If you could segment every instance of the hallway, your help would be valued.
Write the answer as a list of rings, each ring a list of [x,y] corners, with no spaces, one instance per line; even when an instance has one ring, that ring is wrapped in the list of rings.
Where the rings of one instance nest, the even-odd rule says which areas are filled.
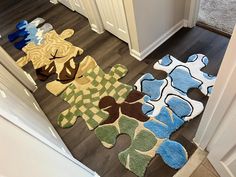
[[[91,55],[97,62],[105,72],[109,71],[113,65],[119,63],[127,66],[129,71],[126,77],[121,80],[124,83],[133,84],[143,74],[149,72],[153,73],[158,78],[165,78],[166,74],[163,72],[157,71],[152,68],[154,63],[165,55],[170,54],[183,61],[192,54],[199,53],[205,54],[210,60],[208,67],[204,69],[210,74],[216,75],[218,71],[228,43],[229,39],[196,26],[194,29],[183,28],[146,58],[141,62],[130,56],[128,45],[106,31],[100,35],[91,30],[87,19],[75,12],[71,11],[61,4],[55,5],[51,4],[48,0],[37,0],[33,3],[29,0],[9,0],[0,2],[0,33],[3,37],[0,40],[0,45],[16,60],[25,54],[21,51],[15,49],[13,45],[7,41],[7,35],[15,30],[15,25],[19,20],[24,19],[31,20],[37,17],[41,17],[53,25],[54,29],[59,33],[68,28],[75,29],[75,34],[68,40],[73,44],[83,49],[84,53],[76,58],[78,62],[86,56]],[[68,107],[67,103],[60,99],[60,97],[56,97],[48,92],[45,87],[46,82],[40,82],[37,78],[33,68],[30,63],[24,68],[35,80],[38,86],[38,90],[34,94],[41,107],[75,158],[83,163],[103,177],[134,177],[135,175],[123,167],[120,163],[117,157],[118,153],[130,145],[130,139],[126,135],[119,136],[117,144],[114,148],[110,149],[104,148],[93,132],[88,130],[83,120],[79,118],[74,127],[67,129],[59,128],[56,122],[56,118],[58,114]],[[178,141],[187,149],[189,156],[195,152],[196,146],[191,142],[194,136],[201,118],[201,115],[187,123],[180,129],[172,135],[171,139]],[[146,177],[162,177],[171,177],[177,172],[166,165],[158,155],[151,162],[146,173]],[[207,98],[200,91],[194,90],[190,90],[189,96],[206,104]],[[50,77],[47,82],[54,79]]]
[[[199,22],[204,24],[212,28],[225,32],[225,33],[232,34],[234,26],[235,26],[236,22],[236,1],[234,0],[201,0],[200,5],[200,7],[198,19]]]

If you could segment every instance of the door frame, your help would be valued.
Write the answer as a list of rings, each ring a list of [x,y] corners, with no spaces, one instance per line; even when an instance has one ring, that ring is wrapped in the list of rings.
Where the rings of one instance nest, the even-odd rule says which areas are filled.
[[[197,132],[193,141],[197,144],[199,148],[203,149],[203,150],[207,148],[223,120],[225,115],[227,112],[235,96],[235,88],[232,84],[232,79],[236,72],[236,59],[235,61],[236,55],[236,27],[235,27],[224,57],[219,71],[217,77],[213,90],[213,92],[209,99],[204,112],[199,126]]]
[[[202,0],[190,0],[189,12],[188,19],[188,27],[192,28],[192,27],[196,26],[197,21],[198,17],[198,15],[200,7],[200,1]]]
[[[37,90],[37,86],[35,82],[31,76],[20,68],[15,62],[11,56],[0,46],[0,64],[2,64],[14,77],[18,80],[28,89],[32,92],[36,91]]]

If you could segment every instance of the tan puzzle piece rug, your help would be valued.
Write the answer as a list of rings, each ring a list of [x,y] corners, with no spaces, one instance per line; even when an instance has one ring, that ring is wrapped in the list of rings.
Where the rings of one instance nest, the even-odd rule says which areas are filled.
[[[22,50],[26,53],[26,56],[21,57],[17,62],[18,66],[22,67],[31,61],[33,66],[37,73],[39,79],[44,80],[52,74],[57,74],[57,79],[62,81],[67,80],[74,79],[75,74],[77,70],[77,67],[73,59],[77,56],[77,54],[81,55],[84,51],[82,49],[73,45],[69,42],[65,40],[73,35],[74,31],[72,29],[68,29],[63,31],[60,35],[54,30],[49,32],[45,34],[45,39],[42,44],[38,45],[31,43],[27,44]]]
[[[88,70],[93,69],[97,66],[97,64],[94,59],[90,56],[86,56],[80,63],[78,67],[78,69],[76,73],[75,79],[68,83],[63,83],[57,80],[51,82],[47,84],[46,85],[47,90],[49,91],[56,96],[57,96],[63,92],[66,88],[72,84],[73,84],[77,87],[79,87],[83,85],[85,85],[90,82],[90,80],[84,76],[84,72],[85,74]]]
[[[107,119],[109,115],[105,112],[100,109],[98,105],[101,98],[105,96],[110,96],[114,97],[117,102],[123,102],[129,93],[132,89],[132,87],[128,85],[122,83],[117,80],[125,76],[128,70],[125,66],[118,64],[113,67],[107,75],[98,65],[96,67],[87,71],[84,76],[89,82],[85,84],[79,84],[75,82],[71,85],[62,93],[61,97],[71,105],[71,107],[60,114],[58,118],[58,123],[60,127],[67,128],[73,126],[77,119],[80,115],[85,121],[89,129],[91,130],[97,127],[101,123]]]

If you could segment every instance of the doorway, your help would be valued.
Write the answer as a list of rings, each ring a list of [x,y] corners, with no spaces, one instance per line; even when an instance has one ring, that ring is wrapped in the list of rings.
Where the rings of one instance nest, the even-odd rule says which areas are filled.
[[[236,22],[236,0],[200,0],[200,5],[199,12],[197,20],[197,24],[204,26],[208,28],[212,28],[213,30],[217,30],[224,33],[231,35]]]

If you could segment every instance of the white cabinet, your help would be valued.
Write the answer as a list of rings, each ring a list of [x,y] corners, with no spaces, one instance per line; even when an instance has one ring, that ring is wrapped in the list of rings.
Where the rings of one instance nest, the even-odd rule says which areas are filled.
[[[236,140],[234,136],[236,135],[236,119],[235,121],[236,113],[236,100],[235,98],[233,102],[230,106],[226,114],[225,114],[223,123],[219,126],[219,129],[212,141],[214,141],[210,144],[211,148],[208,157],[208,158],[215,168],[220,175],[220,176],[225,177],[236,177]]]
[[[87,17],[93,30],[99,33],[102,33],[104,28],[108,31],[113,34],[117,37],[126,42],[129,43],[129,36],[127,24],[125,11],[124,8],[123,0],[58,0],[58,1],[74,11],[76,11],[86,17]],[[100,20],[101,22],[103,24],[100,24]]]
[[[122,40],[128,43],[129,41],[129,37],[126,19],[126,17],[122,0],[96,0],[98,7],[103,23],[105,29],[113,34]]]
[[[59,2],[66,6],[70,9],[77,12],[86,17],[87,17],[87,15],[83,0],[58,0]]]
[[[69,8],[74,11],[74,6],[73,8],[72,1],[70,0],[58,0],[58,1]]]
[[[128,43],[131,55],[140,61],[142,60],[156,49],[183,27],[186,27],[188,23],[188,19],[186,17],[191,9],[190,4],[188,0],[178,0],[178,2],[173,0],[149,0],[147,1],[143,0],[49,0],[54,3],[58,1],[64,4],[68,7],[87,17],[89,21],[92,30],[100,34],[104,32],[104,29],[111,33],[122,40]]]
[[[84,5],[83,0],[72,0],[72,5],[74,6],[74,10],[86,17],[87,17],[87,15],[86,10]]]

